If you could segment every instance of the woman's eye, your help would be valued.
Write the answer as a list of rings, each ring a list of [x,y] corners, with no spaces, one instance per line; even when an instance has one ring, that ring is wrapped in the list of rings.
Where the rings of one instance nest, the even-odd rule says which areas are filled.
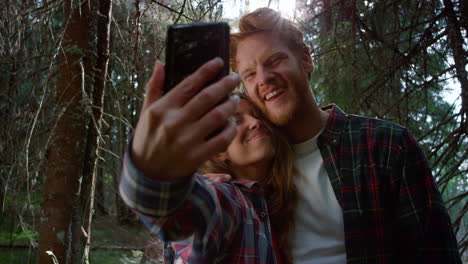
[[[237,125],[241,124],[242,121],[241,118],[237,117],[234,117],[233,120],[235,125]]]

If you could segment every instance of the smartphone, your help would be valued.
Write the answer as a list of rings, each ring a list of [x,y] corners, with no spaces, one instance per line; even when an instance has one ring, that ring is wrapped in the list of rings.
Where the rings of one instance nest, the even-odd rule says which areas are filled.
[[[227,23],[223,22],[214,22],[210,23],[175,24],[169,26],[167,31],[166,62],[165,69],[166,73],[165,78],[164,92],[166,93],[189,75],[196,71],[202,65],[208,61],[216,57],[221,57],[225,62],[222,70],[208,85],[217,81],[229,73],[229,27]]]

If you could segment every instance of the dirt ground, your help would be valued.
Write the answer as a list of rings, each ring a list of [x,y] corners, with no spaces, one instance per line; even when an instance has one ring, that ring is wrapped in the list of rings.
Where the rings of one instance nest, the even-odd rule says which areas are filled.
[[[150,234],[150,233],[143,225],[138,222],[132,225],[121,225],[117,223],[113,217],[104,216],[100,216],[93,221],[93,228],[91,236],[92,237],[91,244],[92,247],[108,248],[118,248],[132,250],[143,249],[145,258],[151,263],[151,261],[156,261],[153,263],[160,263],[162,259],[163,243],[155,236]]]

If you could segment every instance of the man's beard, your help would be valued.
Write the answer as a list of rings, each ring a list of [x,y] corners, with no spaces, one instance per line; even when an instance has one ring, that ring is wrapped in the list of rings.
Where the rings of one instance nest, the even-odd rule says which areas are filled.
[[[290,123],[294,116],[296,100],[293,100],[296,98],[290,98],[288,104],[282,107],[287,109],[284,109],[278,113],[269,113],[268,114],[267,109],[262,109],[262,111],[266,117],[270,120],[271,123],[278,127],[283,127]]]
[[[276,111],[273,113],[268,112],[269,108],[265,104],[260,107],[264,115],[269,119],[271,123],[278,127],[282,127],[286,125],[293,119],[294,115],[297,105],[296,105],[299,101],[295,92],[291,87],[292,85],[288,84],[285,80],[281,78],[275,78],[274,85],[281,88],[286,89],[287,103],[280,106],[280,111]],[[272,107],[273,109],[276,107]]]

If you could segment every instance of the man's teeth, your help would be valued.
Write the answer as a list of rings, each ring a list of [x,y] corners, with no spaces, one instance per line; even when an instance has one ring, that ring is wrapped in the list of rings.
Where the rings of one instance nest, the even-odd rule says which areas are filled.
[[[266,100],[268,101],[269,100],[273,97],[280,93],[282,91],[279,89],[277,90],[273,90],[275,91],[269,92],[270,93],[266,94],[265,99]]]

